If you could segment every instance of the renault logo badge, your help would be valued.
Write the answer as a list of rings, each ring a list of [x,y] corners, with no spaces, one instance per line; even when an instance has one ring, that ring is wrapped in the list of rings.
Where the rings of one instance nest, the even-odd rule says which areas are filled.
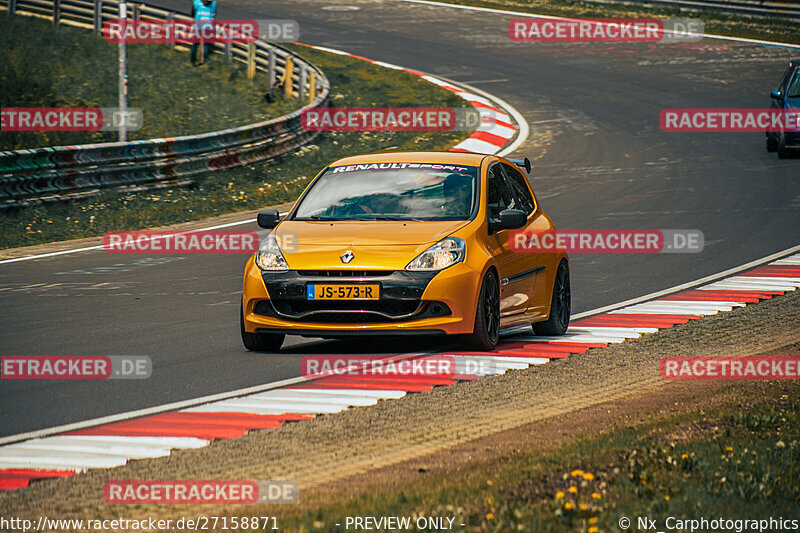
[[[350,262],[354,259],[354,255],[352,251],[348,250],[340,256],[341,261],[346,264]]]

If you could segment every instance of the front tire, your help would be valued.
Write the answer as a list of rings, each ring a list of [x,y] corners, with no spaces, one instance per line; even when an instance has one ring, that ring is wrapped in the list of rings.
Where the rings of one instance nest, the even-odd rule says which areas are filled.
[[[780,159],[784,159],[790,157],[790,150],[786,146],[786,142],[785,133],[781,131],[779,138],[777,149],[777,154]]]
[[[544,336],[561,336],[566,332],[569,324],[571,309],[571,295],[569,271],[566,262],[562,261],[559,265],[555,278],[548,321],[533,323],[533,330],[537,335]]]
[[[465,346],[477,351],[487,351],[492,349],[496,346],[499,339],[500,307],[499,285],[496,276],[490,271],[484,277],[479,295],[473,333],[466,338]]]
[[[779,140],[771,133],[766,133],[766,150],[771,153],[777,151],[779,144]]]
[[[245,329],[243,314],[243,306],[240,302],[240,331],[243,344],[248,351],[263,352],[274,352],[279,351],[285,338],[285,334],[248,333]]]

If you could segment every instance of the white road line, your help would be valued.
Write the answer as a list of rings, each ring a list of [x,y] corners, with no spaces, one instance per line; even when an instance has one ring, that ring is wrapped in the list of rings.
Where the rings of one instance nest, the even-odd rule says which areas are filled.
[[[113,445],[116,444],[127,444],[157,447],[166,447],[174,449],[192,449],[201,448],[207,446],[210,441],[194,437],[158,437],[136,436],[102,436],[80,435],[68,435],[66,436],[60,436],[48,437],[48,439],[68,439],[78,441]]]
[[[719,310],[715,309],[707,309],[690,311],[684,308],[647,308],[645,309],[632,307],[611,311],[610,314],[653,314],[676,315],[693,316],[698,315],[702,316],[718,314]]]
[[[794,277],[763,276],[749,276],[743,275],[741,276],[734,276],[732,281],[744,281],[756,283],[768,284],[773,283],[777,285],[791,285],[796,287],[800,287],[800,278]]]
[[[521,341],[534,343],[540,343],[549,342],[551,346],[553,342],[558,343],[607,343],[607,344],[624,342],[625,338],[621,337],[605,336],[586,334],[578,334],[574,335],[566,334],[563,336],[524,336],[514,337],[514,341]]]
[[[10,450],[0,454],[0,468],[23,468],[27,467],[44,468],[67,468],[74,469],[97,468],[111,468],[126,465],[127,458],[120,456],[110,456],[106,455],[69,453],[64,451],[55,452],[48,450],[27,450],[19,454]]]
[[[641,337],[641,331],[637,331],[636,328],[629,328],[593,327],[589,326],[583,327],[578,327],[570,326],[567,331],[567,333],[581,334],[587,334],[601,336],[607,335],[608,336],[628,338],[637,338]],[[648,328],[654,330],[653,332],[658,331],[658,328]]]
[[[348,397],[342,396],[330,396],[322,397],[318,395],[300,394],[284,393],[281,391],[271,391],[254,395],[247,397],[262,400],[266,400],[284,402],[290,406],[294,403],[298,403],[302,405],[319,405],[342,406],[373,405],[380,401],[376,398],[371,398],[352,396]]]
[[[142,446],[115,444],[105,444],[87,443],[83,441],[65,440],[70,437],[51,437],[53,438],[37,439],[9,445],[2,449],[63,451],[70,452],[79,452],[100,455],[122,456],[131,459],[156,458],[170,455],[171,449]]]
[[[287,402],[276,400],[261,400],[255,399],[250,395],[243,399],[229,400],[208,405],[209,408],[220,407],[227,408],[231,412],[238,412],[244,408],[254,408],[267,410],[280,411],[284,414],[290,413],[311,414],[334,413],[341,411],[348,407],[344,404],[332,404],[296,402]]]
[[[296,388],[286,389],[286,390],[311,393],[322,395],[342,395],[349,396],[353,395],[358,396],[373,397],[383,399],[398,399],[408,394],[404,391],[396,390],[346,389],[320,389],[312,388],[306,389]]]

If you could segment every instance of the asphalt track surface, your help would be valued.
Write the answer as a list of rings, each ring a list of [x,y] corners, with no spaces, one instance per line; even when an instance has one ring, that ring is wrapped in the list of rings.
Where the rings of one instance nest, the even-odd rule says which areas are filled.
[[[514,16],[386,0],[370,2],[223,0],[217,18],[294,19],[300,22],[302,42],[330,47],[460,81],[493,93],[518,109],[531,126],[531,137],[516,153],[535,159],[532,183],[546,212],[564,229],[605,228],[690,228],[704,231],[706,246],[701,254],[572,254],[573,312],[589,310],[687,282],[796,245],[800,231],[800,159],[781,160],[765,151],[762,133],[693,134],[660,132],[658,117],[663,108],[704,107],[766,108],[770,91],[790,58],[800,56],[800,50],[714,39],[682,44],[518,44],[508,41],[507,23]],[[94,251],[0,265],[0,353],[4,355],[98,354],[151,356],[154,365],[152,378],[140,381],[0,381],[0,437],[299,376],[301,354],[406,351],[436,348],[429,342],[351,342],[290,338],[281,354],[248,354],[240,343],[237,318],[244,258],[237,256],[114,256]],[[161,6],[188,12],[189,2],[159,1]]]

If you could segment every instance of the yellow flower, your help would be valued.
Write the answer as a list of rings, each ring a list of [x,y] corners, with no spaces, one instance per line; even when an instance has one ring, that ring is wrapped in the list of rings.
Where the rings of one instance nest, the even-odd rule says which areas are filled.
[[[581,502],[578,506],[580,510],[586,510],[586,505],[582,503]]]
[[[583,474],[583,478],[588,481],[592,481],[594,479],[594,475],[588,472]]]
[[[563,491],[559,491],[555,494],[555,498],[557,499],[561,499],[565,497],[565,493]]]
[[[573,470],[571,473],[572,476],[575,477],[581,476],[585,473],[581,470]]]
[[[733,452],[733,447],[731,447],[729,446],[724,449],[728,452]]]
[[[601,494],[597,492],[593,492],[595,493],[592,493],[592,498],[598,500],[602,498]]]
[[[490,513],[487,514],[486,517],[487,520],[491,520],[494,519],[494,514],[490,512]]]
[[[578,491],[577,487],[573,486],[572,486],[568,488],[568,492],[572,493],[573,494],[577,493]]]
[[[587,531],[589,532],[587,533],[597,533],[599,530],[597,526],[590,526]]]
[[[681,456],[681,459],[685,459],[684,460],[688,458],[689,457],[687,453],[683,453]]]
[[[598,517],[591,517],[588,519],[588,523],[591,524],[595,524],[599,521]]]
[[[564,505],[564,509],[569,510],[573,509],[573,506],[571,502],[566,502]]]

